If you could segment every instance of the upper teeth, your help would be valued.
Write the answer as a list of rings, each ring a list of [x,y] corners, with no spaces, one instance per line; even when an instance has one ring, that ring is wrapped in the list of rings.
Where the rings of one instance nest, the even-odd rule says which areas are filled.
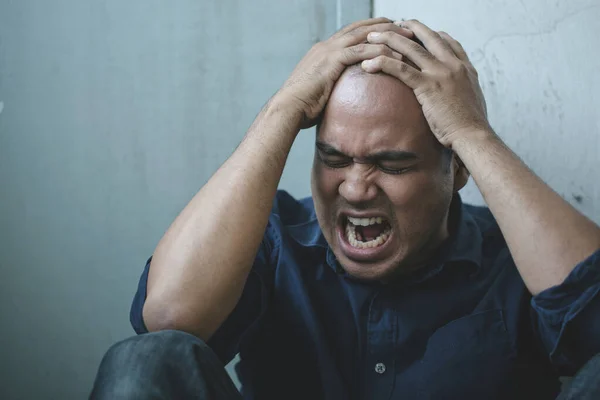
[[[385,220],[381,217],[365,218],[356,218],[348,216],[348,221],[354,225],[367,226],[375,224],[380,224]]]

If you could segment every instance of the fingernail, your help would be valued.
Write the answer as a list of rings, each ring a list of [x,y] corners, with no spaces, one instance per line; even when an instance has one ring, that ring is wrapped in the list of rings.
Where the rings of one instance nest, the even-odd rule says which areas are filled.
[[[376,38],[380,36],[382,34],[378,32],[372,32],[370,33],[369,33],[368,37],[371,38]]]
[[[373,60],[366,60],[361,63],[361,64],[363,68],[368,68],[373,65]]]

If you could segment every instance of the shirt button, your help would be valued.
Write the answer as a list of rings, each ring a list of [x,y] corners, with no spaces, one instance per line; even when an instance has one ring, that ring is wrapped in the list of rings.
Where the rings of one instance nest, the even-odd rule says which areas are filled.
[[[377,363],[375,366],[375,372],[379,373],[377,374],[382,374],[386,371],[386,367],[385,364],[381,363]]]

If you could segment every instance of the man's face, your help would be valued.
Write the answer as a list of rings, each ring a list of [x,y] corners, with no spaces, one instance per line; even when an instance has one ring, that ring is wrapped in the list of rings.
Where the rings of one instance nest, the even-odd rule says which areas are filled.
[[[318,132],[312,175],[312,190],[317,216],[325,237],[342,267],[352,276],[362,279],[386,279],[395,273],[419,268],[430,257],[432,252],[447,236],[447,215],[454,191],[456,164],[450,162],[442,147],[431,133],[413,91],[396,79],[382,74],[368,75],[355,66],[345,72],[336,85],[327,106]]]

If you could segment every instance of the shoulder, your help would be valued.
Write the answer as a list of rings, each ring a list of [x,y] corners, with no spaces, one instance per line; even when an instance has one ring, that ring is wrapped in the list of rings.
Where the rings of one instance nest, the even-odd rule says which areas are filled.
[[[484,236],[502,236],[498,225],[493,215],[488,207],[482,206],[478,206],[467,204],[463,204],[463,210],[467,212],[471,217],[476,224],[483,235]]]
[[[512,276],[517,276],[520,283],[521,279],[517,272],[512,257],[505,239],[495,218],[489,208],[482,206],[478,206],[463,204],[463,209],[469,215],[468,217],[477,227],[477,229],[480,233],[480,246],[483,263],[488,265],[491,269],[500,268],[497,272],[504,270]]]
[[[279,189],[274,200],[273,207],[269,221],[269,225],[270,229],[274,230],[279,238],[280,242],[290,245],[294,244],[302,246],[304,248],[315,247],[328,247],[322,233],[316,215],[312,198],[308,197],[297,199],[285,191]]]
[[[277,217],[284,226],[291,226],[298,225],[313,221],[316,221],[316,216],[312,197],[308,197],[297,199],[284,190],[278,190],[273,203],[272,215]]]

